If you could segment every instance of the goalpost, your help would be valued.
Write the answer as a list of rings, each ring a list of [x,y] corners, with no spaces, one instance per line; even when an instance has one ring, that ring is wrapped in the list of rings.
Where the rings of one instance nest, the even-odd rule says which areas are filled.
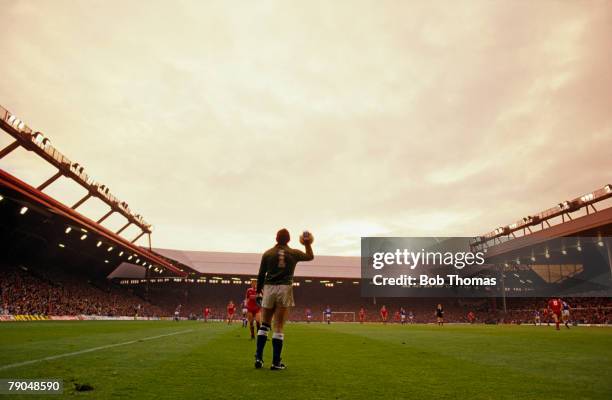
[[[341,321],[346,322],[355,322],[355,312],[336,312],[332,311],[331,321],[333,322],[337,322]],[[322,322],[326,322],[325,316],[325,312],[323,312],[322,315]]]

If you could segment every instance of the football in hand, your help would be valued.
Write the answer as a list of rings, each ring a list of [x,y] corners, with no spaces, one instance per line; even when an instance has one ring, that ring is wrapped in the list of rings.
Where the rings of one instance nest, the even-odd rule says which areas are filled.
[[[305,231],[300,235],[299,240],[302,245],[308,244],[312,244],[314,240],[314,236],[309,231]]]

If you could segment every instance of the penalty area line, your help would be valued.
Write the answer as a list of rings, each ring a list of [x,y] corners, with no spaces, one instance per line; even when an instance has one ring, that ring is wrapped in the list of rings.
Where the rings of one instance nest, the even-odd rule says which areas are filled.
[[[158,339],[165,337],[177,335],[195,331],[192,329],[165,334],[159,335],[118,343],[95,347],[78,351],[56,355],[22,362],[0,366],[0,371],[9,369],[33,364],[44,361],[50,361],[62,358],[74,356],[89,353],[106,349],[134,344],[140,342]]]

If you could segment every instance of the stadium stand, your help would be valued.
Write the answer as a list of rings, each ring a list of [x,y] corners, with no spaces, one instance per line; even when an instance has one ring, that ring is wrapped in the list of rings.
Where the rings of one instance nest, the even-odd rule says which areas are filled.
[[[134,280],[94,280],[91,276],[55,267],[35,268],[2,264],[0,268],[0,314],[50,315],[65,316],[93,315],[108,316],[170,317],[178,304],[182,304],[182,317],[201,317],[203,308],[208,306],[211,310],[211,319],[224,319],[226,304],[231,300],[238,304],[243,298],[249,281],[247,277],[239,283],[231,279],[212,280],[218,283],[200,283],[196,280],[181,280],[175,283],[173,278],[157,278],[157,282]],[[318,281],[301,279],[295,288],[296,308],[291,310],[290,321],[305,321],[305,309],[310,308],[314,322],[321,321],[321,313],[328,305],[336,312],[358,312],[361,306],[365,308],[368,322],[379,322],[379,309],[383,304],[390,310],[391,318],[400,307],[412,312],[416,323],[433,323],[435,319],[433,309],[438,302],[445,306],[445,321],[450,322],[467,322],[467,314],[471,311],[476,315],[476,322],[497,323],[532,323],[535,310],[542,311],[546,306],[546,298],[508,298],[508,312],[503,314],[498,299],[468,298],[447,299],[425,298],[361,298],[359,286],[349,282],[337,283],[332,287]],[[567,298],[572,308],[572,321],[580,323],[603,324],[612,324],[612,301],[608,298]],[[341,317],[336,317],[335,321],[346,321]]]
[[[118,287],[109,282],[93,282],[86,277],[67,273],[58,269],[35,269],[22,266],[17,267],[3,266],[0,269],[0,285],[1,313],[17,315],[41,315],[68,316],[87,315],[114,316],[133,316],[154,317],[168,314],[161,308],[151,305],[124,288]]]

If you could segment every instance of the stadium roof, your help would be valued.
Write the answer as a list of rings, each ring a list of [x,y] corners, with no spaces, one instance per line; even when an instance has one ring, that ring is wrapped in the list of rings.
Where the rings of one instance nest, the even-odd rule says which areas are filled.
[[[604,227],[612,223],[609,213],[612,206],[612,185],[608,184],[603,187],[574,199],[563,201],[548,209],[537,214],[524,217],[520,220],[506,226],[499,227],[493,231],[474,238],[471,244],[472,249],[478,250],[487,249],[504,244],[508,241],[514,241],[518,243],[516,239],[536,234],[541,237],[577,236],[595,230],[598,235],[605,235],[610,231],[609,226],[606,233]],[[583,213],[582,217],[577,222],[575,212]]]
[[[155,248],[154,252],[166,257],[177,261],[202,274],[228,274],[253,276],[257,274],[261,259],[261,254],[255,253],[242,253],[176,250]],[[330,256],[319,256],[315,254],[314,261],[299,263],[296,269],[295,276],[300,277],[325,278],[360,278],[361,274],[360,267],[360,257]]]
[[[602,243],[609,240],[612,235],[612,185],[608,184],[603,187],[573,200],[561,202],[556,206],[535,215],[526,217],[521,220],[474,239],[471,245],[473,251],[486,251],[488,259],[499,258],[510,258],[515,257],[517,252],[523,252],[528,248],[534,248],[540,245],[553,242],[555,238],[580,237],[594,237]]]
[[[86,266],[94,272],[99,271],[106,275],[124,260],[135,258],[139,262],[164,269],[179,276],[184,276],[186,273],[165,259],[146,249],[132,243],[39,190],[0,169],[0,238],[11,251],[7,256],[19,254],[23,259],[35,258],[42,262],[52,261]]]
[[[507,256],[512,257],[512,254],[523,249],[532,247],[550,241],[555,238],[570,237],[596,237],[606,239],[612,236],[612,207],[571,220],[567,220],[564,222],[524,236],[513,238],[490,247],[487,250],[487,257]]]

